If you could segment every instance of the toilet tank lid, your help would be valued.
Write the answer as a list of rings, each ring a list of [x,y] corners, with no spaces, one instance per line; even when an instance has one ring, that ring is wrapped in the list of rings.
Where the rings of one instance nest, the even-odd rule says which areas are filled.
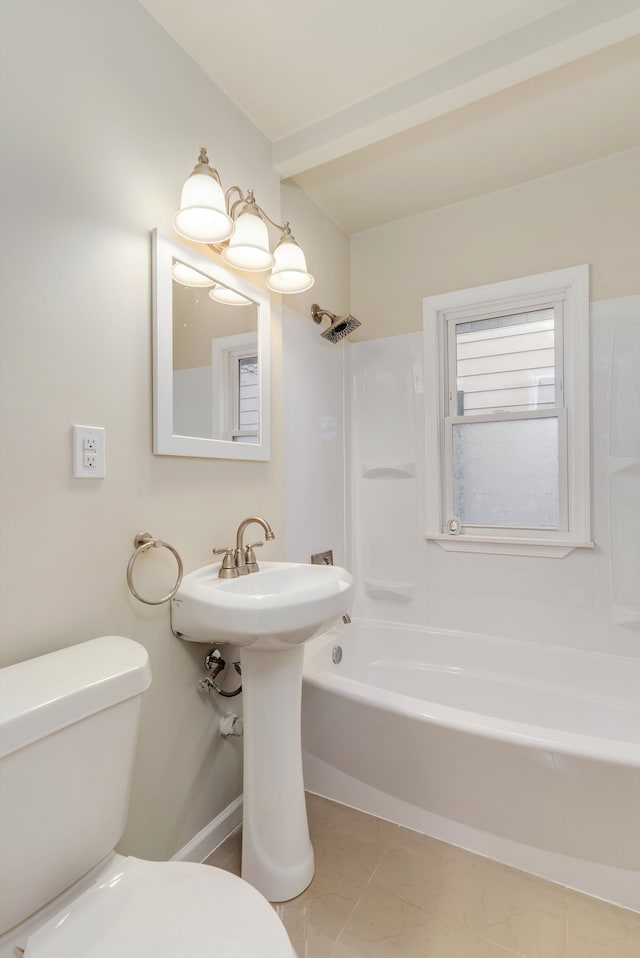
[[[139,643],[121,636],[104,636],[0,669],[0,758],[83,718],[142,693],[150,685],[151,677],[148,654]]]

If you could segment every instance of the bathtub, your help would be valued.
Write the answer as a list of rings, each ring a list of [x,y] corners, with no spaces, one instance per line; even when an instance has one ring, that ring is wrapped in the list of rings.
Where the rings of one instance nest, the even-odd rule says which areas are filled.
[[[509,640],[363,620],[336,627],[307,644],[303,677],[302,734],[305,787],[310,791],[602,899],[640,911],[640,660],[588,653]],[[342,660],[335,665],[331,654],[339,646]]]

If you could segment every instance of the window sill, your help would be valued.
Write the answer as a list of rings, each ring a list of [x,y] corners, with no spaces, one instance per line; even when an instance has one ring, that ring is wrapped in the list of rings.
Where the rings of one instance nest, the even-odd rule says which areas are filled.
[[[591,541],[576,541],[570,540],[509,537],[494,537],[470,535],[464,534],[455,536],[448,534],[437,533],[424,535],[426,541],[435,541],[444,551],[508,555],[521,555],[537,557],[562,558],[575,549],[593,549],[595,544]]]

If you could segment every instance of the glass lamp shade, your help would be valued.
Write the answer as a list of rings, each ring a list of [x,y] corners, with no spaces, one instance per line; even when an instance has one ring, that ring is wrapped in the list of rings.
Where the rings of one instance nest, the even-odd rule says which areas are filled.
[[[209,291],[209,295],[213,300],[226,305],[250,305],[251,301],[237,292],[224,286],[217,285]]]
[[[223,252],[223,259],[230,265],[239,269],[251,271],[263,271],[269,269],[274,263],[274,257],[269,248],[269,240],[267,227],[261,217],[249,210],[244,210],[235,221],[235,230],[227,248]]]
[[[212,286],[214,281],[200,272],[185,264],[175,260],[172,265],[172,274],[173,280],[185,286],[194,287],[207,287]]]
[[[310,288],[314,283],[314,278],[307,270],[304,253],[292,237],[284,236],[274,251],[275,261],[271,274],[266,281],[267,287],[272,291],[285,294],[302,292]]]
[[[192,241],[202,243],[218,243],[227,239],[232,235],[234,228],[233,220],[227,215],[224,193],[216,178],[210,173],[193,173],[186,179],[181,196],[181,207],[174,217],[174,228],[178,234]]]

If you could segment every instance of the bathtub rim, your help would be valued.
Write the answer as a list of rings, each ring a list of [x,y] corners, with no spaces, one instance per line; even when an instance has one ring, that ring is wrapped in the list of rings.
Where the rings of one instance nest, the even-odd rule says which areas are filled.
[[[534,749],[551,751],[555,754],[581,758],[618,765],[640,768],[640,739],[636,742],[628,742],[519,722],[430,702],[415,697],[394,692],[330,672],[313,661],[314,652],[325,645],[336,644],[334,640],[348,641],[350,625],[337,625],[306,643],[303,673],[303,682],[341,695],[353,701],[449,729]],[[638,659],[631,657],[561,646],[550,646],[497,636],[373,619],[353,618],[352,624],[362,628],[368,625],[419,633],[490,641],[494,644],[568,653],[584,659],[630,662],[638,667]],[[374,696],[366,690],[374,690]]]

